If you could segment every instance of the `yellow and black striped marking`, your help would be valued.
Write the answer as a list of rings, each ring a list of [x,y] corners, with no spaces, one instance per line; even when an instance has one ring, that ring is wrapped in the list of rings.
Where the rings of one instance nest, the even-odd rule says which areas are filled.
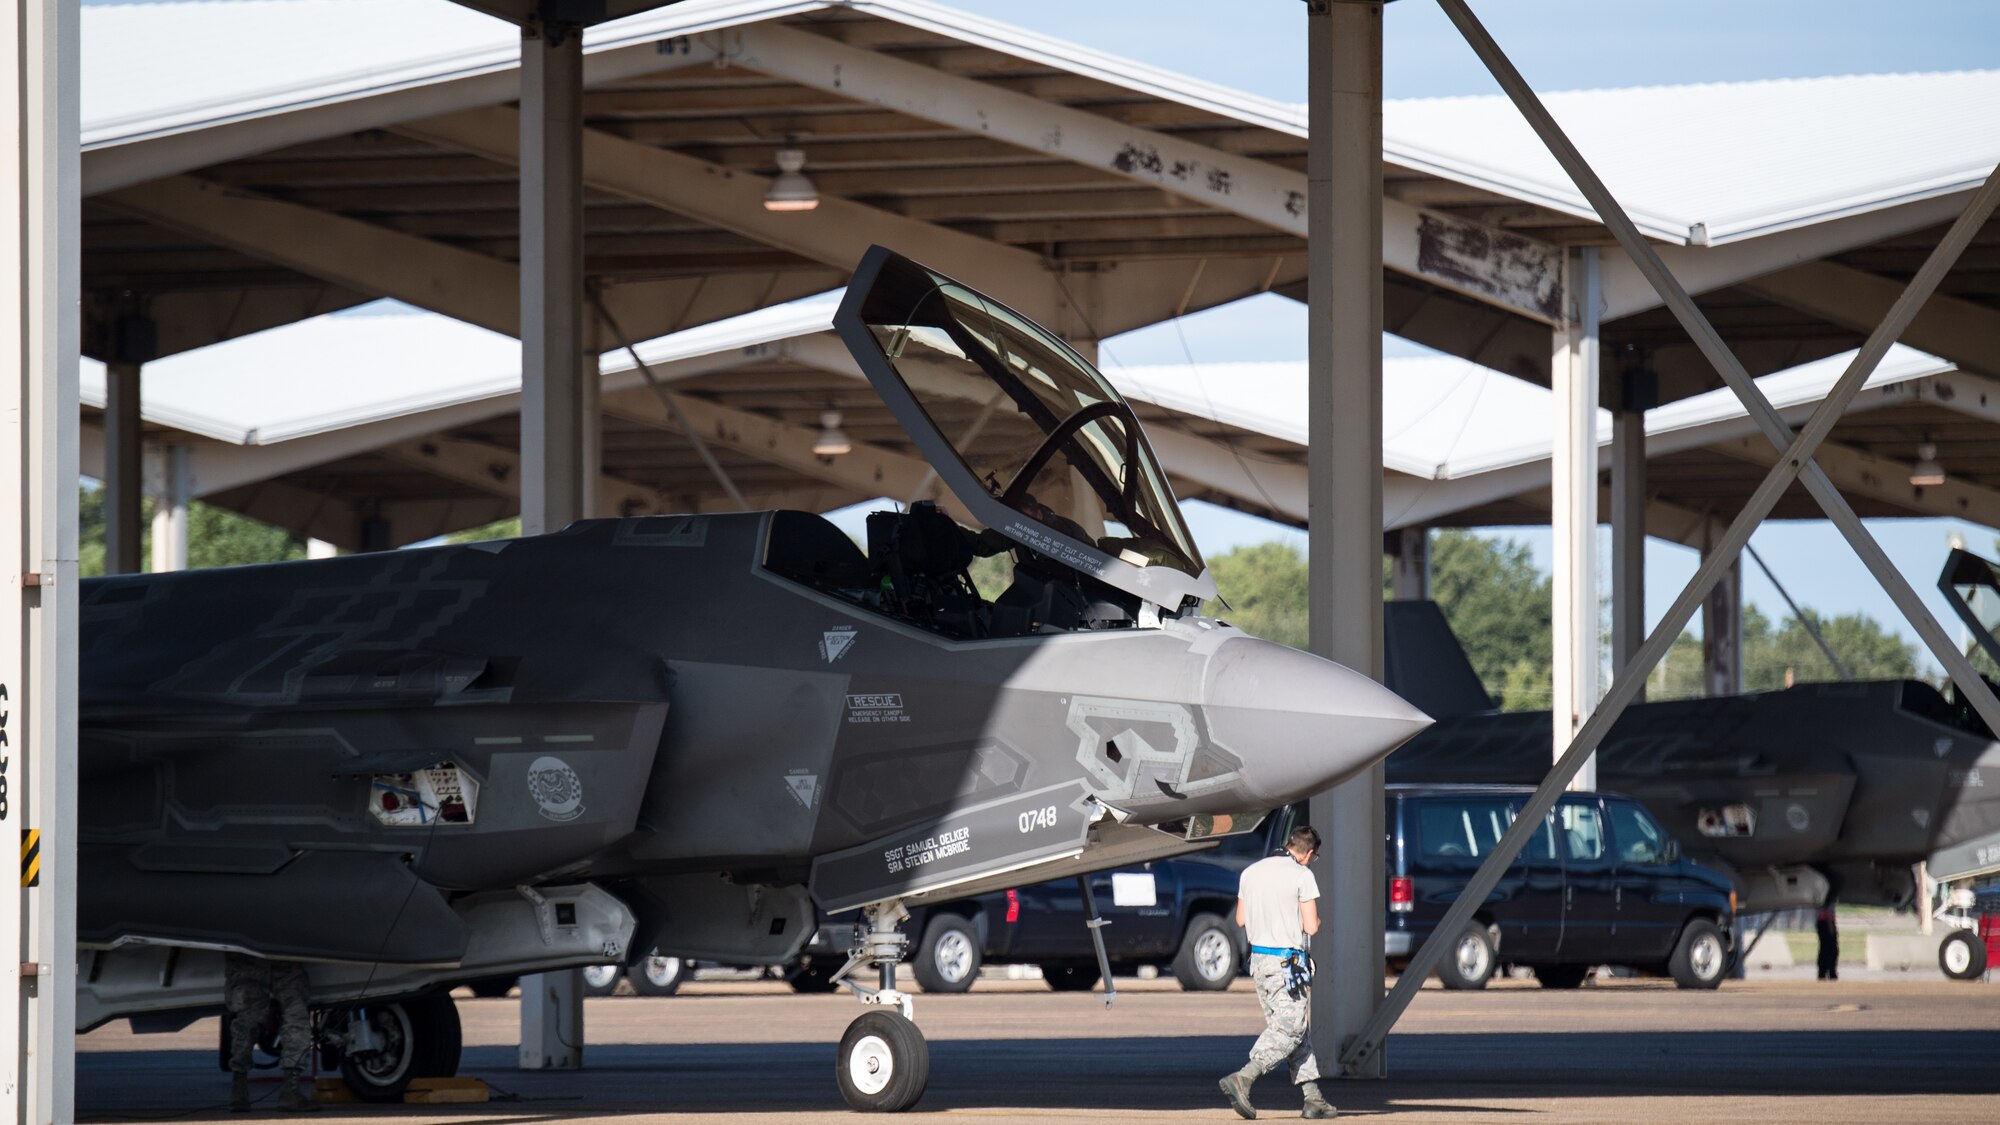
[[[41,861],[39,852],[40,834],[39,829],[23,829],[21,851],[21,887],[30,888],[39,886]]]

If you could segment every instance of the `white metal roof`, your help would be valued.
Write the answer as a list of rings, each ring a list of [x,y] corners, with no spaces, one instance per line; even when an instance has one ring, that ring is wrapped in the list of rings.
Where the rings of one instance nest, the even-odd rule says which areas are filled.
[[[1676,241],[1716,244],[1973,188],[2000,162],[2000,70],[1974,72],[1872,75],[1562,92],[1542,95],[1551,112],[1612,192],[1649,234]],[[1594,214],[1509,100],[1496,96],[1389,101],[1383,109],[1386,160],[1478,185],[1585,217]]]
[[[142,415],[149,422],[235,445],[266,445],[344,428],[517,393],[520,389],[520,344],[514,338],[435,314],[406,309],[321,316],[147,363],[142,384]],[[649,365],[722,352],[827,330],[840,294],[832,293],[697,327],[636,346]],[[105,365],[88,357],[81,359],[80,392],[83,403],[102,408],[105,392]],[[600,368],[607,373],[633,367],[622,351],[606,354]]]
[[[1383,361],[1384,468],[1422,479],[1454,480],[1549,459],[1553,444],[1553,392],[1454,357],[1391,357]],[[1166,365],[1107,370],[1107,375],[1132,398],[1305,446],[1308,383],[1303,361],[1205,365]],[[1714,423],[1745,418],[1746,410],[1726,387],[1648,411],[1649,440]],[[1779,410],[1817,402],[1828,392],[1854,354],[1850,352],[1757,379],[1758,386]],[[1896,345],[1865,386],[1880,387],[1955,370],[1951,363]],[[1612,419],[1610,411],[1599,410],[1599,447],[1610,449]]]
[[[1554,114],[1647,233],[1669,241],[1721,243],[1968,189],[2000,161],[2000,71],[1881,75],[1566,92],[1544,95]],[[190,3],[99,5],[84,9],[83,138],[86,149],[513,68],[518,52],[513,28],[443,0],[206,0]],[[919,0],[688,0],[591,29],[585,41],[592,52],[671,34],[688,34],[830,6],[859,10],[1280,131],[1304,135],[1305,111]],[[1390,101],[1385,107],[1385,156],[1390,162],[1582,216],[1592,213],[1507,100],[1497,96]]]
[[[409,311],[323,316],[157,361],[146,366],[141,409],[147,421],[232,444],[263,445],[516,393],[520,388],[518,343],[514,339],[433,314]],[[1548,459],[1552,445],[1552,392],[1454,357],[1393,357],[1384,361],[1384,466],[1395,472],[1427,480],[1453,480]],[[1112,367],[1105,374],[1132,399],[1301,446],[1306,445],[1307,379],[1303,361]],[[663,364],[827,332],[840,294],[830,293],[648,341],[637,348],[649,364]],[[1649,411],[1647,432],[1656,438],[1745,415],[1732,393],[1724,388]],[[1844,370],[1850,352],[1757,380],[1778,409],[1817,402]],[[1898,345],[1867,384],[1877,387],[1950,371],[1952,364]],[[105,391],[102,364],[82,361],[82,400],[101,408]],[[600,367],[606,374],[631,370],[629,358],[616,351],[605,356]],[[1600,445],[1610,446],[1611,414],[1599,412]]]

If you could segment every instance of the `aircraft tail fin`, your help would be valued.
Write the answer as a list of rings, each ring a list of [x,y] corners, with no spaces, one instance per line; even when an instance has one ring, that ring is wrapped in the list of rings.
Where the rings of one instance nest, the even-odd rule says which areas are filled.
[[[1435,719],[1443,720],[1467,714],[1492,710],[1496,707],[1436,603],[1431,601],[1391,601],[1384,603],[1384,662],[1386,686]]]

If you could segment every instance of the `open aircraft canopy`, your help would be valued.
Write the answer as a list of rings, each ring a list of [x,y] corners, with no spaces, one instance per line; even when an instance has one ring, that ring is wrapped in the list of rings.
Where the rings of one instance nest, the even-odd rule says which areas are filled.
[[[1128,401],[1079,353],[1023,315],[942,274],[878,246],[867,252],[834,322],[860,367],[943,481],[976,519],[1025,546],[1152,603],[1178,609],[1185,598],[1212,599],[1215,588],[1179,510],[1166,475]],[[969,451],[974,440],[990,431],[978,454]]]

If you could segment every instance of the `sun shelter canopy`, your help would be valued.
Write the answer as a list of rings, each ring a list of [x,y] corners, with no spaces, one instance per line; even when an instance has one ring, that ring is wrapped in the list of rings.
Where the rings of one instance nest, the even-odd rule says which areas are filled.
[[[645,339],[835,287],[873,241],[972,279],[1073,339],[1095,339],[1265,290],[1304,296],[1304,112],[915,0],[689,0],[588,29],[585,84],[586,272],[624,335]],[[388,295],[509,335],[517,323],[518,31],[442,0],[226,0],[203,4],[93,6],[85,11],[85,351],[97,357],[144,361]],[[1548,102],[1756,375],[1852,349],[2000,153],[2000,72],[1861,77],[1551,94]],[[1385,305],[1388,330],[1530,382],[1547,383],[1550,324],[1565,314],[1569,251],[1610,240],[1500,97],[1389,103],[1385,110]],[[1625,367],[1656,371],[1661,402],[1711,390],[1717,382],[1635,272],[1615,253],[1605,257],[1606,404],[1619,405]],[[1905,339],[1970,371],[2000,375],[2000,234],[1988,228]],[[759,205],[785,146],[801,149],[822,201],[817,211],[775,215]],[[619,335],[597,321],[601,350]]]
[[[147,381],[144,408],[150,444],[187,446],[194,494],[305,534],[356,547],[365,521],[377,521],[397,544],[480,524],[518,512],[519,354],[509,338],[436,315],[406,313],[329,315],[158,362]],[[728,510],[732,502],[659,396],[665,391],[751,505],[825,510],[877,497],[950,500],[828,327],[838,294],[828,294],[648,341],[637,348],[661,384],[657,392],[624,354],[606,356],[602,372],[604,468],[596,494],[603,514]],[[1384,378],[1385,520],[1390,527],[1537,524],[1548,520],[1550,392],[1453,357],[1388,359]],[[1989,438],[2000,382],[1909,349],[1895,349],[1840,423],[1822,461],[1864,516],[1953,516],[2000,528],[2000,456]],[[1106,373],[1134,402],[1181,498],[1200,499],[1296,525],[1305,521],[1304,363],[1246,363],[1113,368]],[[1692,544],[1740,506],[1773,455],[1727,390],[1688,398],[1648,414],[1648,531]],[[1821,399],[1845,363],[1839,355],[1759,380],[1776,407],[1796,424]],[[84,363],[86,472],[102,461],[103,366]],[[1949,473],[1943,486],[1910,486],[1910,449],[1928,439]],[[828,409],[855,444],[853,453],[827,458],[811,452]],[[936,403],[950,432],[970,430],[983,403]],[[1779,518],[1816,518],[1817,510],[1801,491],[1780,503]],[[1604,465],[1609,466],[1609,412],[1600,412]]]

